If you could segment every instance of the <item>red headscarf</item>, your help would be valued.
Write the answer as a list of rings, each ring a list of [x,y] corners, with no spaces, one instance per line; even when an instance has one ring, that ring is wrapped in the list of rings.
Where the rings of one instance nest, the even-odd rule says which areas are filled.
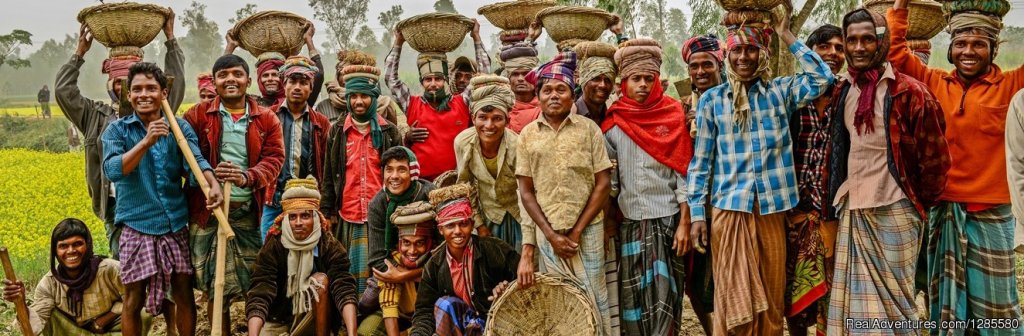
[[[659,74],[655,76],[653,86],[647,99],[642,104],[624,95],[607,110],[607,117],[602,124],[602,130],[606,132],[616,125],[641,148],[659,162],[684,175],[686,174],[688,166],[693,154],[693,141],[689,134],[688,127],[685,122],[685,113],[680,103],[670,97],[664,96]],[[621,92],[627,92],[627,80],[623,78],[620,88]]]
[[[258,79],[261,77],[262,73],[271,69],[279,69],[284,64],[284,60],[274,59],[269,59],[258,64],[257,69],[257,80],[260,91],[265,98],[270,99],[274,99],[276,103],[283,101],[285,96],[283,84],[279,84],[279,88],[277,92],[274,96],[268,96],[265,88],[263,82]]]
[[[129,68],[136,63],[142,61],[142,58],[135,56],[123,56],[104,60],[102,66],[102,73],[108,74],[108,80],[111,80],[123,77],[127,77],[129,73]]]
[[[216,93],[216,91],[211,74],[207,73],[201,73],[197,78],[197,84],[199,91],[206,90],[212,93]]]

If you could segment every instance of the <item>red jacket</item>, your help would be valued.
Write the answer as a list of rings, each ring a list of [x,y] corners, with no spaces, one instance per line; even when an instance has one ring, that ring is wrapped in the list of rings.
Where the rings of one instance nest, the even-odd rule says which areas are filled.
[[[259,106],[255,98],[246,97],[249,110],[249,122],[246,137],[247,152],[249,169],[245,173],[255,198],[254,209],[257,213],[257,219],[261,216],[262,205],[272,200],[277,178],[284,161],[284,148],[280,121],[269,109]],[[221,101],[218,96],[211,102],[198,104],[189,109],[184,116],[185,120],[190,123],[197,134],[201,153],[213,166],[220,162],[219,154],[222,134],[222,124],[220,110]],[[185,191],[190,213],[190,222],[205,228],[211,213],[206,207],[206,199],[200,188],[188,186]]]
[[[324,162],[328,137],[328,133],[331,127],[330,121],[328,117],[316,110],[311,106],[307,105],[308,112],[307,113],[310,118],[313,133],[311,138],[313,151],[312,156],[312,171],[322,191],[323,183]],[[276,105],[270,109],[280,120],[280,116],[282,105]],[[267,201],[272,202],[271,198],[276,191],[276,185],[274,185],[270,191]],[[283,130],[282,132],[282,140],[283,138]]]

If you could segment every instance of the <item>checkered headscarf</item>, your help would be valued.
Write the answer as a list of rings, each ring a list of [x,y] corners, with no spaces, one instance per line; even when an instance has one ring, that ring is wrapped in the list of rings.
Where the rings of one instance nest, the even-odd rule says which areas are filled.
[[[536,86],[541,79],[554,79],[562,81],[569,85],[571,89],[575,90],[575,80],[574,80],[576,68],[576,53],[568,50],[560,52],[550,61],[531,71],[526,77],[526,81]]]

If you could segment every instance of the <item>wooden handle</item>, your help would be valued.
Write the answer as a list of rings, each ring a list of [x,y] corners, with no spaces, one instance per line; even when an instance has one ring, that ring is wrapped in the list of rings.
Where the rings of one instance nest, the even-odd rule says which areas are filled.
[[[17,320],[23,335],[34,335],[29,318],[29,312],[28,307],[25,301],[24,295],[23,295],[15,299],[16,315]],[[6,247],[0,247],[0,262],[2,265],[6,279],[12,282],[18,282],[17,278],[10,260],[8,251]]]

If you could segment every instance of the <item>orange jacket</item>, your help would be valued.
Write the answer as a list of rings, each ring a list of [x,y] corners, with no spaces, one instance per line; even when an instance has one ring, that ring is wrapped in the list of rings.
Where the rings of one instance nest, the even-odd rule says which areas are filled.
[[[891,31],[891,43],[888,59],[896,69],[925,83],[936,96],[943,110],[946,124],[945,133],[952,162],[947,177],[947,184],[941,199],[948,201],[968,203],[1001,204],[1010,203],[1005,160],[1004,130],[1009,101],[1016,92],[1024,87],[1024,67],[1005,72],[994,64],[988,74],[966,87],[953,70],[930,69],[912,53],[908,46],[906,37],[909,26],[907,9],[888,9],[887,18]]]

